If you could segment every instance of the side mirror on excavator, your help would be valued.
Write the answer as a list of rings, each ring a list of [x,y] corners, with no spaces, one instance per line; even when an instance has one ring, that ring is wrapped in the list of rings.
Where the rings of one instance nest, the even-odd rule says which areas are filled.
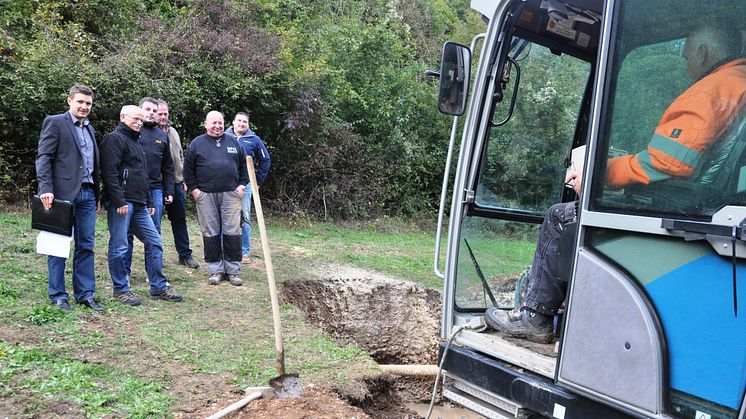
[[[465,112],[470,74],[471,52],[467,46],[449,41],[444,44],[440,71],[439,75],[440,83],[438,103],[438,110],[442,113],[454,116],[461,116]],[[434,76],[437,73],[430,73]]]

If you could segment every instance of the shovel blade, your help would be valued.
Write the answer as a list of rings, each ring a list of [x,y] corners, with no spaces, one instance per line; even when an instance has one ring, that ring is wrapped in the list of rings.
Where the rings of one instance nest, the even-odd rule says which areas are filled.
[[[302,385],[298,375],[299,374],[284,374],[269,380],[269,384],[274,390],[275,396],[279,398],[296,397],[303,397],[304,393]]]

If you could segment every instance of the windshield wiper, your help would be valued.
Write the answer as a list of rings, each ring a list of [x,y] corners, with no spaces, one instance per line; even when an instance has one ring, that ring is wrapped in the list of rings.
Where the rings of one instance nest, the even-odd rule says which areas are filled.
[[[490,288],[473,253],[471,248],[466,239],[464,241],[468,250],[476,272],[478,276],[481,281],[482,285],[488,296],[491,302],[494,307],[498,307],[497,301],[492,293]]]

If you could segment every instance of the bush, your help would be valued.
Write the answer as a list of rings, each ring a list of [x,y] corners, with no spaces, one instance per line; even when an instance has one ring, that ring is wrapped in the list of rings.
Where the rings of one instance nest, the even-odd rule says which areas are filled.
[[[161,0],[119,0],[79,2],[20,0],[0,11],[0,80],[6,88],[0,94],[4,106],[0,114],[0,133],[9,140],[0,145],[0,165],[6,169],[0,176],[0,201],[23,200],[36,190],[34,161],[41,122],[46,115],[66,111],[66,90],[74,83],[90,84],[95,93],[91,119],[100,137],[115,127],[121,106],[151,95],[169,101],[172,121],[186,145],[203,131],[201,124],[208,110],[223,111],[228,124],[237,111],[249,111],[253,128],[264,139],[272,155],[273,167],[262,193],[270,209],[335,218],[363,218],[384,214],[414,215],[434,208],[437,203],[450,119],[435,112],[435,86],[421,77],[426,67],[436,68],[441,44],[451,34],[464,43],[483,26],[468,11],[466,0],[440,0],[432,4],[415,0],[353,0],[349,2],[253,1],[191,0],[176,2]]]

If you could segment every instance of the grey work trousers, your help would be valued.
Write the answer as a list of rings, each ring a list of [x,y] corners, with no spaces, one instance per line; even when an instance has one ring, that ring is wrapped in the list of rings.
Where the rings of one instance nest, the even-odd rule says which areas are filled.
[[[241,254],[241,197],[234,191],[226,192],[200,192],[195,201],[197,215],[203,238],[205,260],[209,274],[229,274],[236,275],[240,274]]]

